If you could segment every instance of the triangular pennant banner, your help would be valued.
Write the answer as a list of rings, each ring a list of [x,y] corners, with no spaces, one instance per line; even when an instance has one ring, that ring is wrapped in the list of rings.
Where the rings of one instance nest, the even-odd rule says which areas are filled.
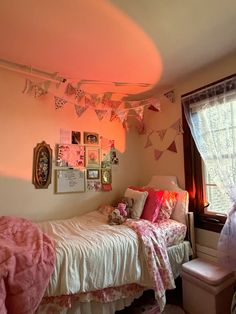
[[[157,132],[160,137],[161,140],[163,141],[165,135],[167,131],[167,129],[161,129],[163,130],[158,130]]]
[[[115,110],[118,109],[118,108],[121,104],[123,102],[119,101],[110,101],[110,104],[111,108]]]
[[[156,99],[151,99],[149,102],[150,106],[147,108],[150,110],[158,112],[160,111],[160,102]]]
[[[141,120],[143,119],[144,107],[136,107],[138,108],[133,108],[138,115]]]
[[[143,135],[146,134],[146,126],[143,120],[139,120],[139,123],[137,127],[136,128],[137,131],[139,135]]]
[[[76,88],[75,91],[75,100],[76,98],[78,103],[85,95],[85,92],[83,90]]]
[[[85,96],[85,103],[86,107],[91,105],[91,99]]]
[[[76,115],[77,113],[78,117],[82,117],[80,116],[86,111],[87,107],[86,106],[82,106],[78,105],[75,104]]]
[[[65,94],[69,96],[76,94],[76,88],[73,87],[72,84],[68,83],[65,91]]]
[[[144,148],[148,148],[148,147],[152,146],[152,143],[148,135],[147,140],[147,141],[144,147]]]
[[[112,96],[112,92],[108,92],[104,93],[102,100],[102,102],[104,105],[108,105],[106,104],[108,103]]]
[[[180,129],[180,124],[181,122],[179,118],[175,123],[174,123],[169,127],[177,131],[181,130]]]
[[[156,149],[154,149],[154,154],[155,160],[159,160],[159,159],[163,153],[163,151],[160,151]]]
[[[121,112],[116,112],[117,117],[120,119],[121,123],[122,123],[127,120],[127,118],[128,112],[126,111],[119,111]]]
[[[168,99],[169,99],[170,102],[174,103],[175,99],[175,95],[174,90],[170,90],[172,91],[169,91],[165,93],[164,92],[164,96]]]
[[[178,153],[177,152],[177,150],[176,145],[174,140],[167,149],[168,150],[172,152]]]
[[[101,121],[103,119],[107,112],[107,110],[105,110],[95,109],[95,111],[99,120]]]
[[[92,94],[91,97],[91,102],[90,102],[92,106],[96,107],[95,106],[100,102],[100,99],[97,94]]]
[[[63,107],[67,102],[65,99],[55,96],[54,97],[55,109],[58,109]]]
[[[110,121],[112,121],[118,118],[118,117],[115,111],[112,110],[111,112]]]
[[[33,94],[34,97],[37,98],[43,95],[47,94],[48,86],[49,88],[49,84],[46,80],[46,82],[34,82],[28,79],[26,79],[25,87],[23,91],[21,92],[29,94]]]

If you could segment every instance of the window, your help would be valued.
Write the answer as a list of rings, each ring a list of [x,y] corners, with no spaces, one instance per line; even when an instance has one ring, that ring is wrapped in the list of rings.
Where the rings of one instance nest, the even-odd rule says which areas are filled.
[[[185,179],[186,188],[189,192],[190,198],[190,210],[194,211],[195,215],[195,220],[197,227],[220,232],[226,219],[227,212],[232,205],[230,198],[219,186],[220,179],[223,181],[229,179],[224,177],[220,178],[215,169],[220,168],[223,173],[230,173],[228,187],[231,182],[236,183],[236,92],[236,76],[234,75],[182,96],[183,112],[187,113],[183,115],[184,143]],[[199,150],[204,158],[204,162],[199,154]],[[219,120],[219,112],[221,117]],[[189,117],[191,114],[191,122]],[[188,124],[186,118],[188,119]]]

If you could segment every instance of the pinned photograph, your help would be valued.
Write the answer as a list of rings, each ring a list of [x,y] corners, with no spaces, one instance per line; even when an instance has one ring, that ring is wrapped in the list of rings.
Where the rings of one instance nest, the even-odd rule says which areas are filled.
[[[88,180],[87,183],[87,191],[90,192],[96,192],[101,191],[101,182],[98,180]]]
[[[86,147],[86,167],[100,167],[100,149],[97,147]]]

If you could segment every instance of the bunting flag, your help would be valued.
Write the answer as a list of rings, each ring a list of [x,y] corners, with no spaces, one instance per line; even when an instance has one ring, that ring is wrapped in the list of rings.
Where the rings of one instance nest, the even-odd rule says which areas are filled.
[[[164,151],[160,151],[156,149],[154,149],[154,156],[155,160],[160,160],[158,159],[162,156],[163,152]]]
[[[136,107],[138,108],[133,108],[134,110],[137,114],[140,120],[143,120],[144,108],[145,107]]]
[[[136,129],[139,135],[143,135],[146,134],[146,130],[147,132],[146,127],[146,126],[143,120],[139,119],[141,120],[137,120],[139,121],[137,128],[136,126]]]
[[[49,81],[40,82],[36,82],[29,80],[31,79],[26,79],[25,84],[24,91],[23,89],[22,93],[26,93],[34,96],[34,98],[37,98],[43,95],[47,94],[50,83]]]
[[[54,96],[55,109],[59,109],[63,107],[64,107],[64,106],[67,102],[66,100],[60,97]]]
[[[160,111],[160,102],[156,99],[151,99],[149,102],[150,104],[148,108],[148,109],[153,111],[158,112]]]
[[[110,121],[113,121],[118,118],[118,117],[115,111],[113,109],[111,112]]]
[[[170,90],[172,91],[169,91],[165,93],[164,94],[165,97],[172,103],[176,102],[175,101],[175,95],[174,90]]]
[[[82,106],[75,104],[75,108],[77,116],[80,117],[81,117],[84,112],[86,111],[87,107],[86,106]]]
[[[107,105],[109,105],[110,100],[112,96],[112,93],[111,92],[108,92],[104,93],[102,100],[102,104]]]
[[[175,140],[174,140],[167,149],[168,150],[172,152],[177,153],[177,150]]]
[[[76,88],[71,85],[73,84],[69,83],[68,82],[65,92],[65,94],[69,96],[76,94]]]
[[[181,119],[179,118],[176,122],[171,125],[170,128],[174,129],[175,130],[179,133],[183,133],[182,122],[181,124]]]
[[[149,136],[148,135],[146,143],[144,147],[144,148],[148,148],[148,147],[152,146],[152,143]]]
[[[167,131],[167,129],[163,129],[161,130],[157,130],[158,135],[159,135],[161,140],[163,141],[164,138]]]
[[[95,111],[99,120],[101,121],[103,119],[107,112],[107,110],[105,110],[95,109]]]
[[[75,91],[75,98],[77,101],[78,102],[85,96],[85,92],[83,90],[76,88]]]

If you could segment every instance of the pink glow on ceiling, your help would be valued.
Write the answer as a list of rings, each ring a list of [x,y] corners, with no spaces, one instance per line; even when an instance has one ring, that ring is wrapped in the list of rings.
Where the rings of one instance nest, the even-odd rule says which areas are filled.
[[[61,0],[43,0],[39,1],[25,0],[19,1],[5,1],[0,5],[1,11],[1,24],[0,35],[1,41],[0,54],[1,58],[27,65],[51,72],[57,72],[76,81],[83,79],[127,82],[132,83],[141,82],[155,84],[159,81],[162,70],[162,65],[159,53],[153,42],[142,29],[120,10],[106,0],[79,0],[75,1]],[[131,87],[129,92],[137,92],[149,89],[151,87]]]

